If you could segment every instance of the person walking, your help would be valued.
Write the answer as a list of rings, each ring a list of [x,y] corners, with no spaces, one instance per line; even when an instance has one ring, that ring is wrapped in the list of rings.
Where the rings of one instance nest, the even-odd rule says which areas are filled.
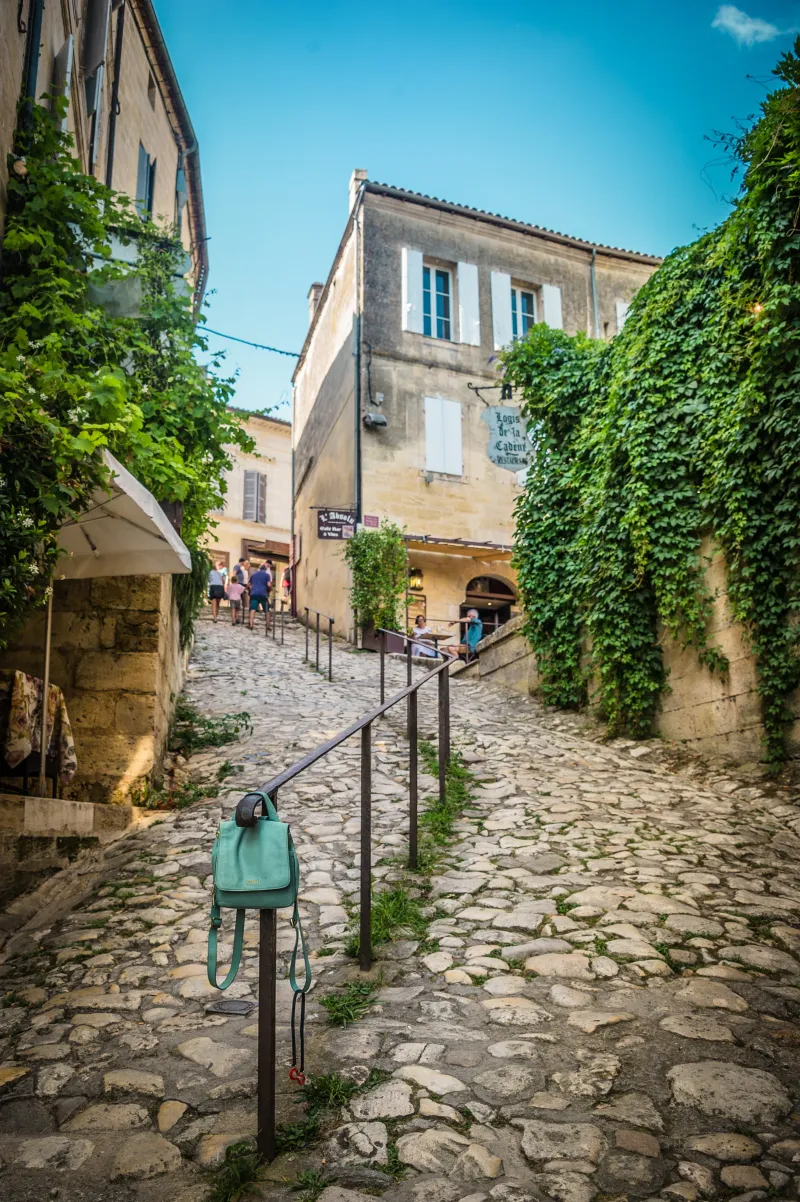
[[[245,592],[244,584],[239,581],[234,569],[233,576],[227,586],[227,596],[230,604],[231,618],[231,624],[235,626],[240,620],[243,620],[242,611],[242,597]]]
[[[266,568],[266,563],[262,563],[259,567],[250,577],[249,583],[250,591],[249,614],[249,627],[252,632],[254,626],[256,613],[262,608],[265,613],[265,621],[268,622],[269,606],[269,591],[271,578]]]
[[[288,565],[283,572],[281,584],[282,601],[289,604],[291,600],[291,578],[292,570]]]
[[[225,586],[223,573],[224,561],[217,561],[210,571],[208,579],[208,597],[211,605],[212,615],[212,620],[216,623],[218,615],[220,603],[225,595]]]

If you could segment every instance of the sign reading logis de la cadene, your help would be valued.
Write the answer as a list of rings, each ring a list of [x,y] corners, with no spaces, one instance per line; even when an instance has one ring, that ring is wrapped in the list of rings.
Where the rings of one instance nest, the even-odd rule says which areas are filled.
[[[518,471],[528,466],[530,447],[527,437],[527,427],[518,406],[491,406],[480,415],[489,427],[489,441],[487,451],[488,456],[497,466],[514,471]]]

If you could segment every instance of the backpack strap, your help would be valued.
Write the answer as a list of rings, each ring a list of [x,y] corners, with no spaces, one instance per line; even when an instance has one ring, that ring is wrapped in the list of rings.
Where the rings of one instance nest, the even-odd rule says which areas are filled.
[[[289,978],[293,994],[291,1022],[292,1064],[289,1075],[290,1079],[302,1085],[305,1083],[304,1065],[304,1035],[306,1000],[306,994],[310,988],[312,981],[310,964],[297,901],[295,900],[292,919],[292,923],[295,929],[295,943],[290,962]],[[298,950],[302,951],[304,966],[304,980],[302,986],[298,986],[296,978],[296,966]],[[297,1042],[295,1028],[298,998],[300,1002],[299,1040],[299,1069],[297,1062]]]
[[[237,909],[236,915],[231,966],[227,976],[221,984],[217,982],[217,931],[221,924],[220,907],[214,902],[211,908],[208,941],[207,974],[210,985],[221,990],[227,989],[233,982],[239,969],[243,944],[245,913],[245,909]]]
[[[272,801],[267,794],[260,792],[251,792],[242,797],[236,806],[235,815],[236,825],[240,827],[254,826],[256,822],[256,809],[260,803],[264,814],[272,821],[278,820],[278,814]]]

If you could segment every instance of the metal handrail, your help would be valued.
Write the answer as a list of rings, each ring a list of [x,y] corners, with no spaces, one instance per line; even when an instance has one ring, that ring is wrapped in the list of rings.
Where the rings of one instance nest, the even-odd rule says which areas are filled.
[[[407,674],[407,683],[411,685],[412,675],[412,644],[430,648],[432,642],[416,638],[403,632],[389,630],[384,628],[377,628],[376,633],[380,634],[380,694],[381,702],[385,701],[385,671],[386,639],[389,634],[406,640]],[[451,636],[432,635],[431,637],[437,657],[442,654],[439,648],[439,638],[446,638]]]
[[[417,693],[434,676],[438,677],[439,747],[439,795],[442,802],[445,798],[446,770],[450,757],[449,682],[450,658],[446,658],[416,684],[410,684],[270,780],[260,790],[251,790],[236,806],[237,823],[242,818],[242,825],[251,825],[256,821],[253,809],[246,813],[239,810],[253,792],[265,793],[277,807],[278,791],[357,732],[361,732],[361,791],[359,959],[361,971],[368,971],[372,964],[371,931],[371,907],[372,859],[371,836],[372,723],[405,698],[408,705],[409,759],[409,867],[416,870],[418,853],[418,780]],[[276,1156],[275,1128],[276,1002],[277,927],[275,910],[260,910],[259,916],[258,1057],[258,1120],[257,1151],[269,1162]]]
[[[316,643],[315,670],[319,672],[320,646],[320,618],[324,618],[329,623],[328,632],[328,681],[332,682],[332,666],[333,662],[332,651],[332,643],[334,618],[330,616],[305,606],[305,647],[304,662],[310,662],[309,651],[309,614],[314,613],[316,617]]]

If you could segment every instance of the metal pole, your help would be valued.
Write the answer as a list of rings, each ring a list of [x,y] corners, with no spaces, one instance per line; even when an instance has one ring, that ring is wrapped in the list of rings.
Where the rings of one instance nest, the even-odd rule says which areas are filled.
[[[446,682],[448,669],[444,668],[438,674],[438,730],[439,794],[440,804],[444,805],[446,794],[446,766],[447,758],[446,709],[447,705]]]
[[[308,652],[309,632],[309,607],[305,607],[305,661],[308,662],[309,656]]]
[[[320,637],[320,615],[318,611],[316,614],[316,658],[315,667],[318,672],[319,670]]]
[[[385,654],[386,638],[385,633],[381,630],[380,639],[380,701],[382,705],[385,700]]]
[[[409,779],[409,869],[416,870],[418,861],[418,722],[418,689],[408,695]]]
[[[45,797],[47,793],[46,772],[46,757],[49,734],[48,727],[48,700],[50,677],[53,586],[51,581],[47,599],[44,670],[42,696],[41,741],[40,758],[39,796]]]
[[[285,621],[285,607],[282,602],[281,611],[281,645],[284,645]]]
[[[369,971],[372,963],[371,934],[371,722],[362,727],[361,736],[361,821],[360,844],[360,967],[362,971]]]
[[[329,645],[328,650],[328,670],[329,682],[332,682],[332,635],[334,620],[329,617],[329,622],[328,641]]]
[[[407,665],[407,685],[411,685],[412,681],[412,657],[413,645],[411,639],[407,637],[406,645]]]
[[[445,699],[445,753],[446,765],[449,765],[451,753],[450,720],[450,704],[449,665],[441,674],[444,682],[443,686]]]
[[[276,957],[277,947],[275,910],[260,910],[260,922],[258,1016],[258,1118],[257,1151],[265,1161],[272,1161],[276,1155],[275,1128],[275,1072],[276,1050]]]

